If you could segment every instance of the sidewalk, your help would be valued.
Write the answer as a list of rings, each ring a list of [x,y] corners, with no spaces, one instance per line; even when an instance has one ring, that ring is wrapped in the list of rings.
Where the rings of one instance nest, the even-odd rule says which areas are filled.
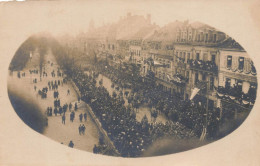
[[[69,117],[69,110],[65,113],[66,117],[66,123],[62,125],[62,119],[59,113],[56,117],[53,113],[53,116],[48,116],[48,125],[43,133],[46,136],[58,142],[59,143],[63,143],[66,147],[71,139],[74,143],[74,148],[91,152],[93,151],[94,144],[98,144],[99,136],[99,130],[95,124],[90,117],[89,113],[87,112],[87,121],[81,123],[79,119],[79,115],[80,113],[84,114],[86,111],[86,106],[82,102],[78,104],[78,109],[75,113],[75,117],[74,122],[70,122]],[[29,96],[39,105],[42,112],[45,114],[47,107],[51,106],[53,108],[54,99],[52,90],[47,92],[47,99],[41,99],[37,92],[44,87],[48,86],[48,81],[55,80],[61,80],[64,78],[56,77],[51,77],[52,70],[57,71],[58,66],[56,63],[54,56],[50,53],[44,57],[46,62],[44,66],[47,73],[49,77],[42,77],[42,80],[40,81],[40,74],[30,74],[29,70],[39,66],[38,64],[31,64],[38,62],[37,56],[33,56],[32,61],[28,62],[28,64],[22,72],[26,73],[26,77],[17,78],[17,73],[15,72],[9,78],[9,84],[12,84],[22,91],[25,91],[27,96]],[[68,81],[68,84],[64,84],[58,87],[60,102],[61,106],[66,103],[72,103],[74,109],[74,103],[78,101],[77,94],[71,84]],[[80,124],[84,124],[86,127],[85,135],[79,135],[78,128]],[[37,78],[38,82],[35,84],[32,83],[32,79]],[[54,63],[53,67],[47,63],[49,61]],[[34,90],[34,85],[38,86],[35,92]],[[68,88],[71,94],[67,95],[67,92]]]

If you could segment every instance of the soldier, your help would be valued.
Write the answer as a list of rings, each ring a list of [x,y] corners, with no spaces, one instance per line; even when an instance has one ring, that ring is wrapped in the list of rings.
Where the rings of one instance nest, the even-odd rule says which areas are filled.
[[[77,111],[78,107],[76,102],[74,106],[75,111]]]
[[[81,131],[82,129],[82,134],[85,135],[85,130],[86,128],[84,124],[83,123],[82,127]]]
[[[69,107],[70,112],[72,108],[72,104],[70,102]]]
[[[84,119],[86,123],[87,120],[87,113],[84,113]]]
[[[65,114],[63,114],[62,119],[62,124],[66,125],[65,124],[65,120],[66,120]]]
[[[78,128],[79,134],[80,136],[82,132],[82,125],[80,124]]]
[[[79,116],[80,122],[82,122],[83,115],[82,112]]]
[[[59,108],[59,114],[61,115],[63,112],[62,108],[60,106]]]
[[[70,114],[70,121],[73,122],[74,120],[74,113],[72,111]]]
[[[54,113],[56,117],[58,112],[57,108],[56,106],[54,109]]]

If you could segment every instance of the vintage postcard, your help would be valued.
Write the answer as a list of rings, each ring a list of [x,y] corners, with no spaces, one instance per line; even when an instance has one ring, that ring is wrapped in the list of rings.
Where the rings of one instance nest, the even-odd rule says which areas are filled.
[[[197,166],[220,165],[243,165],[260,166],[259,119],[258,79],[260,42],[260,1],[236,1],[232,0],[208,1],[204,0],[194,1],[189,0],[137,1],[102,0],[98,1],[60,1],[18,1],[0,2],[0,22],[1,88],[0,99],[1,103],[0,130],[0,165],[114,165],[164,165]]]

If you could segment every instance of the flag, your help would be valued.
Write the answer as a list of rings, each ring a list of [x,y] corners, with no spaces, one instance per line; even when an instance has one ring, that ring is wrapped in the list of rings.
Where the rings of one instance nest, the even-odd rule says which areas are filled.
[[[190,100],[194,100],[193,99],[197,94],[200,90],[201,89],[195,88],[194,88],[190,97]]]
[[[97,99],[91,99],[91,103],[95,102]]]

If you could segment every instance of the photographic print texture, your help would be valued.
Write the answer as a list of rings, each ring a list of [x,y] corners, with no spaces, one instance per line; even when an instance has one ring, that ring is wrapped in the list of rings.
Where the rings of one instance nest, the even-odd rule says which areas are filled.
[[[9,66],[8,87],[8,95],[14,109],[20,118],[32,129],[68,147],[104,155],[126,157],[149,157],[177,153],[193,149],[213,142],[226,136],[239,127],[247,117],[254,105],[256,99],[257,85],[256,69],[246,50],[230,36],[204,23],[186,20],[182,21],[173,20],[162,26],[152,21],[153,14],[140,15],[128,12],[116,21],[96,26],[95,19],[89,21],[87,30],[74,34],[65,33],[57,35],[47,32],[33,34],[17,49]]]

